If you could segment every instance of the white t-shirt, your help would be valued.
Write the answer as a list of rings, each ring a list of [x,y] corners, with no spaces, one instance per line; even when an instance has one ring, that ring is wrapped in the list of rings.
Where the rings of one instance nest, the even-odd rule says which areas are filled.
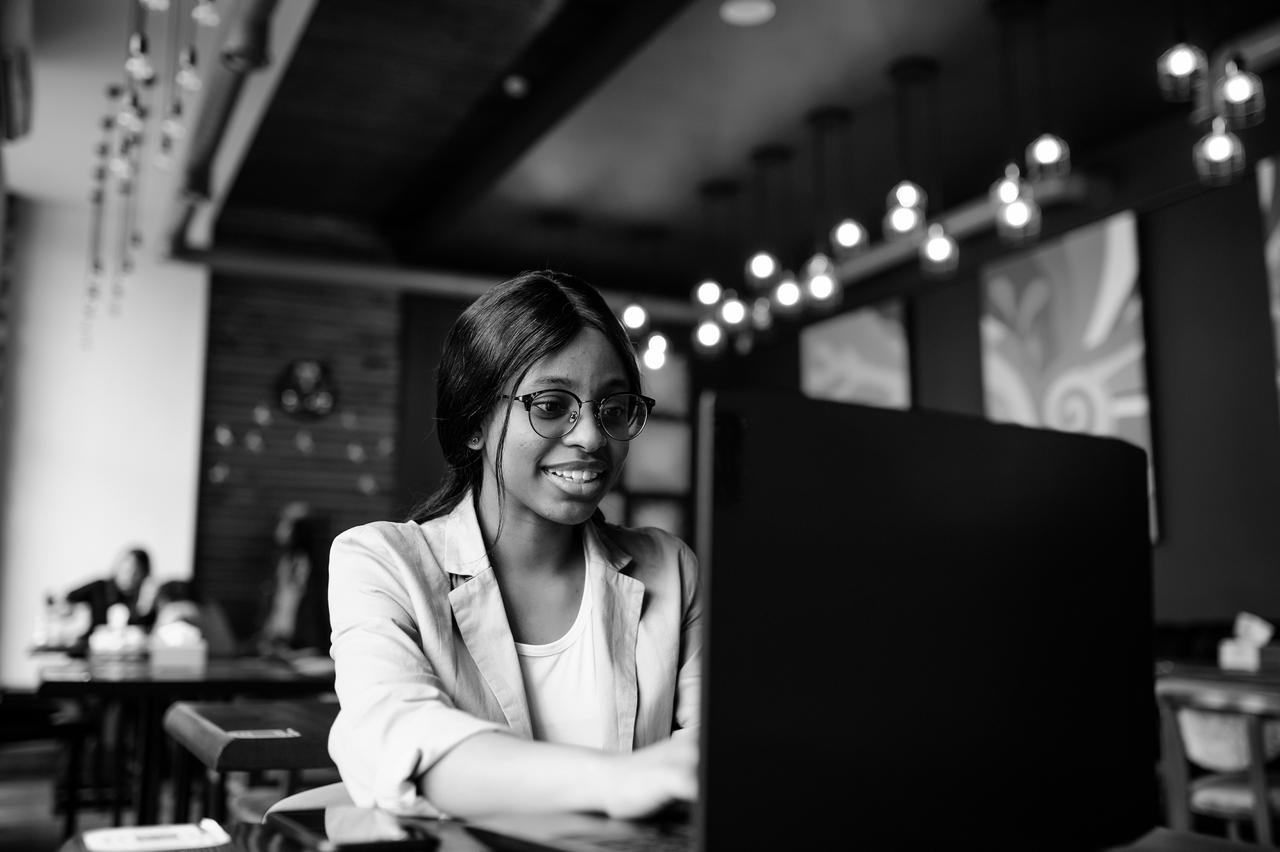
[[[593,575],[587,559],[581,604],[574,622],[561,638],[546,644],[515,643],[528,701],[534,738],[541,741],[601,748],[605,742],[596,674],[596,639],[591,624]]]

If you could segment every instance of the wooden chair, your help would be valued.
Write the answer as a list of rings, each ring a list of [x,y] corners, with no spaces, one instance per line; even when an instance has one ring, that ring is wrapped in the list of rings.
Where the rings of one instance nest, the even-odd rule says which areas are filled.
[[[1280,695],[1251,690],[1246,686],[1165,675],[1156,680],[1156,695],[1162,730],[1162,768],[1169,825],[1176,830],[1191,831],[1192,814],[1224,820],[1229,838],[1239,840],[1242,825],[1252,824],[1254,843],[1274,847],[1273,814],[1280,812],[1280,774],[1268,774],[1267,760],[1280,754]]]

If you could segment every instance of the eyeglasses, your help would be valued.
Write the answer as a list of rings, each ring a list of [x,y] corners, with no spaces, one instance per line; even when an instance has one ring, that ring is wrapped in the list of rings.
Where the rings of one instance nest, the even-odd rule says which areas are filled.
[[[582,406],[593,402],[596,422],[610,439],[628,441],[636,437],[644,427],[655,400],[646,396],[629,392],[612,393],[595,400],[582,400],[568,390],[550,389],[517,396],[502,394],[500,398],[513,400],[523,404],[528,414],[531,427],[539,435],[545,438],[555,439],[563,437],[572,431],[579,419]]]

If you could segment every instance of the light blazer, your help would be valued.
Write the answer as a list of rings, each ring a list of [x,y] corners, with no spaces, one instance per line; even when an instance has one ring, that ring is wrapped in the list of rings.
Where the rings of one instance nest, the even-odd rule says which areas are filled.
[[[350,529],[336,538],[331,551],[329,597],[339,713],[329,735],[329,750],[355,803],[399,810],[431,810],[420,795],[417,779],[457,742],[482,731],[501,730],[532,737],[530,714],[514,643],[494,571],[488,559],[471,496],[448,515],[421,524],[377,522]],[[696,727],[699,719],[700,643],[697,562],[682,541],[656,529],[630,529],[589,521],[584,526],[585,555],[598,577],[591,622],[598,648],[607,649],[597,663],[597,680],[608,699],[603,711],[616,719],[617,739],[605,747],[622,752],[660,741],[677,729]]]

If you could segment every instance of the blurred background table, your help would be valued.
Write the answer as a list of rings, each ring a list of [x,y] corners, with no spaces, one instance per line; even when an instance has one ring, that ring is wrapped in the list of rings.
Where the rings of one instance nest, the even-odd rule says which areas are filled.
[[[72,660],[40,668],[37,695],[49,698],[66,698],[84,702],[98,700],[118,706],[121,736],[132,735],[137,745],[138,776],[134,801],[136,824],[153,824],[157,820],[162,743],[161,716],[175,700],[226,701],[236,698],[297,698],[331,693],[333,686],[332,670],[308,663],[306,668],[280,659],[248,657],[209,660],[202,669],[153,668],[147,661],[110,661]],[[113,824],[120,824],[120,807],[131,785],[121,748],[117,748],[113,781],[116,789]]]

